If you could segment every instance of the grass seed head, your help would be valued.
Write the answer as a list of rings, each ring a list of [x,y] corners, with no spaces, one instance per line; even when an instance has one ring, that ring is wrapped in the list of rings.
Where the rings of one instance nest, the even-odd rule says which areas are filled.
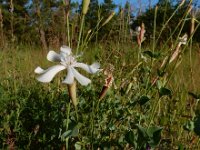
[[[83,0],[82,7],[82,14],[85,15],[86,15],[87,12],[89,7],[90,1],[91,0]]]
[[[179,5],[182,6],[185,2],[185,0],[182,0]]]
[[[102,25],[103,26],[107,24],[113,17],[115,14],[114,10],[105,21]]]

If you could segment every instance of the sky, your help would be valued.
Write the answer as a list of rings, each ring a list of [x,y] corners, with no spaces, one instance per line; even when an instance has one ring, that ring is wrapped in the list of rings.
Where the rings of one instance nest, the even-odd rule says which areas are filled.
[[[146,11],[147,8],[149,8],[149,1],[151,1],[151,6],[154,6],[159,0],[113,0],[113,1],[117,6],[121,6],[119,5],[124,6],[126,2],[127,1],[129,1],[131,5],[131,10],[133,13],[137,13],[139,11],[140,5],[139,3],[141,2],[141,7],[143,12]],[[82,0],[71,0],[74,2],[79,2],[80,5],[82,2]],[[193,0],[198,3],[197,4],[199,7],[200,9],[200,0]],[[100,3],[104,1],[105,0],[98,0]],[[118,7],[114,10],[117,11],[118,11]]]
[[[127,2],[125,1],[129,1],[133,6],[139,7],[138,6],[139,1],[143,2],[142,3],[142,7],[147,8],[149,5],[149,0],[117,0],[113,0],[113,1],[115,4],[125,6],[123,5]],[[151,5],[155,5],[158,1],[159,0],[151,0]],[[81,0],[73,0],[71,1],[76,1],[80,3],[81,2],[83,1]],[[196,1],[199,6],[200,4],[200,0],[194,0]],[[103,2],[103,0],[98,0],[99,2]]]
[[[149,0],[117,0],[113,0],[114,3],[119,6],[119,5],[124,6],[126,2],[127,1],[129,1],[131,5],[131,8],[134,10],[132,11],[137,11],[139,7],[139,1],[141,1],[141,6],[143,11],[144,10],[149,7]],[[159,0],[151,0],[151,6],[156,4],[158,1]],[[73,2],[77,2],[81,3],[83,1],[81,0],[72,0]],[[100,3],[104,1],[102,0],[98,0]],[[116,11],[118,10],[117,8]]]
[[[125,1],[128,1],[132,4],[138,4],[138,1],[141,1],[139,0],[113,0],[114,3],[118,5],[123,5],[127,2]],[[143,5],[149,5],[149,0],[141,0],[142,4],[143,2]],[[155,5],[158,1],[159,0],[151,0],[152,5]],[[81,2],[83,1],[81,0],[73,0],[71,1],[76,1],[80,3]],[[99,2],[103,2],[103,0],[98,0]]]

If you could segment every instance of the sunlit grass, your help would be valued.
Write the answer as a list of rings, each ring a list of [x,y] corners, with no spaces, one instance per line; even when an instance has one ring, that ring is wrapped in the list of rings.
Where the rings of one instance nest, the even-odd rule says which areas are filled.
[[[10,116],[6,119],[1,119],[2,124],[1,129],[2,133],[18,138],[18,142],[22,143],[27,140],[30,145],[23,145],[28,147],[38,141],[40,147],[47,145],[49,139],[53,135],[52,140],[51,147],[57,147],[54,143],[60,143],[58,147],[62,147],[62,142],[58,139],[59,129],[63,128],[62,121],[58,127],[58,121],[61,121],[64,114],[62,111],[69,100],[66,91],[66,87],[61,84],[59,78],[54,79],[53,84],[49,84],[43,85],[36,81],[33,71],[37,65],[49,66],[49,64],[44,58],[47,52],[31,47],[21,47],[8,49],[0,52],[1,62],[1,97],[1,116],[4,115]],[[97,111],[98,95],[104,83],[103,75],[100,73],[98,77],[90,76],[94,79],[92,84],[86,88],[80,87],[78,90],[80,103],[78,112],[80,120],[80,124],[78,139],[74,139],[74,145],[78,141],[82,141],[83,147],[87,148],[87,141],[96,147],[101,143],[107,145],[112,141],[117,142],[123,147],[125,143],[125,133],[136,123],[148,125],[150,117],[146,111],[149,112],[148,108],[157,103],[158,93],[154,90],[148,94],[152,100],[143,106],[133,104],[137,98],[145,92],[145,88],[139,87],[135,78],[138,78],[137,59],[137,46],[134,50],[131,45],[118,45],[111,43],[108,45],[100,45],[96,47],[90,46],[85,50],[83,59],[89,63],[96,59],[100,60],[102,67],[106,67],[109,63],[113,64],[115,68],[114,73],[114,85],[108,92],[105,98],[100,103]],[[190,91],[198,94],[198,87],[200,80],[198,76],[199,56],[196,49],[194,49],[193,60],[193,74],[194,86],[191,83],[190,65],[188,59],[188,51],[182,57],[182,62],[175,71],[167,86],[172,90],[172,97],[163,97],[156,108],[153,121],[153,123],[163,127],[162,140],[159,147],[171,146],[171,148],[175,148],[181,144],[188,148],[193,148],[199,139],[194,134],[184,130],[183,126],[187,121],[192,119],[195,115],[196,103],[194,99],[187,94]],[[7,139],[5,135],[1,135],[1,143],[5,145]],[[71,114],[72,120],[75,114],[72,108]],[[12,135],[13,126],[16,133]],[[35,131],[39,125],[39,132]],[[58,128],[55,130],[49,128],[49,127]],[[193,138],[194,145],[190,144]],[[21,136],[27,137],[20,140]],[[116,149],[119,146],[113,145]],[[51,135],[47,134],[47,131],[51,133]],[[89,57],[93,54],[94,58]],[[122,140],[121,143],[117,140]],[[132,85],[130,89],[130,82]],[[50,126],[48,127],[45,124]]]

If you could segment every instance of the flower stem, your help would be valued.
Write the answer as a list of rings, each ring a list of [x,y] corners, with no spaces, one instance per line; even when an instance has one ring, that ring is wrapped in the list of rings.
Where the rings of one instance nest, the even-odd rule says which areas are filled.
[[[69,47],[71,47],[70,36],[70,32],[69,19],[69,12],[67,15],[67,38]]]
[[[78,110],[77,106],[75,106],[75,110],[77,122],[78,122],[79,119],[78,114]]]
[[[69,121],[70,117],[69,119],[70,115],[70,102],[69,102],[67,107],[67,111],[66,116],[67,114],[66,127],[66,131],[68,131],[69,123]],[[66,144],[66,150],[70,149],[69,148],[69,144],[68,146],[69,141],[69,137],[68,136],[65,140]]]

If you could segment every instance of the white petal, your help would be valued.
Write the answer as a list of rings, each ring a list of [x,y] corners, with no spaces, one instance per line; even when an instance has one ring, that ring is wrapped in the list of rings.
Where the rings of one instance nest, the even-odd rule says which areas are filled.
[[[72,71],[74,76],[81,85],[87,85],[92,82],[91,81],[91,80],[85,77],[79,73],[76,69],[72,68],[71,69]]]
[[[64,83],[68,84],[72,84],[74,80],[74,76],[72,70],[72,68],[70,67],[67,68],[68,71],[67,76],[63,82]]]
[[[44,73],[46,71],[40,67],[37,67],[34,71],[35,73],[40,74]]]
[[[99,67],[100,69],[100,64],[98,63],[94,63],[91,65],[90,66],[83,63],[76,63],[75,66],[76,67],[82,68],[83,69],[89,73],[93,73],[91,74],[95,73],[100,70]]]
[[[60,54],[57,54],[57,53],[53,51],[49,51],[47,55],[47,59],[50,61],[55,62],[60,62],[60,58],[61,60],[60,56],[61,58]]]
[[[140,32],[141,31],[141,27],[139,26],[138,25],[135,29],[136,32]]]
[[[61,53],[63,53],[69,55],[71,54],[71,48],[67,46],[62,46],[60,49]]]
[[[66,67],[62,65],[55,65],[57,66],[53,66],[44,71],[44,73],[38,77],[37,78],[38,81],[43,82],[50,82],[56,74],[60,71],[65,69]]]

